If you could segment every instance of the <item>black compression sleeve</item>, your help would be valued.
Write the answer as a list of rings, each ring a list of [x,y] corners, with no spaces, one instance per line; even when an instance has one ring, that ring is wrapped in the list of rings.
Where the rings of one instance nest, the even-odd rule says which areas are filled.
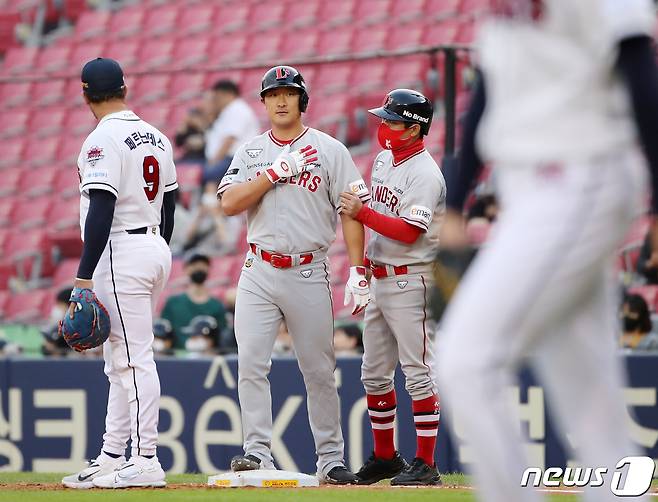
[[[624,78],[627,84],[633,106],[634,114],[641,142],[650,167],[652,186],[652,208],[654,214],[658,214],[658,142],[656,138],[658,138],[658,67],[656,63],[656,55],[652,45],[652,39],[647,36],[638,36],[622,40],[619,47],[619,57],[617,63],[617,68]]]
[[[90,205],[85,221],[84,240],[83,250],[77,274],[77,278],[90,280],[107,243],[111,228],[115,208],[116,198],[111,192],[104,190],[93,189],[89,191]]]
[[[163,203],[161,211],[161,217],[160,232],[165,241],[169,244],[173,232],[174,224],[174,218],[176,202],[176,194],[177,190],[172,190],[174,191],[165,192],[163,198]]]
[[[458,168],[451,179],[446,180],[447,186],[447,206],[452,209],[461,212],[468,193],[479,174],[482,168],[482,163],[476,148],[475,139],[478,126],[486,105],[486,98],[484,81],[482,73],[478,70],[477,79],[470,107],[465,117],[458,164]]]

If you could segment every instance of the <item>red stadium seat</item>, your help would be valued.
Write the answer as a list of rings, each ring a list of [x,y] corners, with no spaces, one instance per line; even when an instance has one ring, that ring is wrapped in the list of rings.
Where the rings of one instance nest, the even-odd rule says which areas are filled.
[[[203,170],[202,166],[195,164],[183,164],[177,166],[177,180],[180,191],[190,191],[199,189],[201,185],[201,179]]]
[[[17,202],[17,198],[9,196],[11,197],[6,197],[0,198],[0,227],[4,227],[1,232],[3,239],[2,243],[4,243],[4,239],[6,230],[11,222],[11,217],[14,206]]]
[[[622,247],[635,246],[641,246],[643,243],[649,230],[650,224],[650,217],[644,216],[635,220],[628,231],[623,242]]]
[[[69,20],[73,22],[77,21],[80,16],[87,8],[87,0],[64,0],[62,7],[62,14]]]
[[[208,277],[208,284],[210,287],[217,286],[231,286],[236,284],[240,273],[243,258],[240,254],[233,256],[224,256],[216,257],[212,259]]]
[[[23,73],[32,70],[40,48],[34,47],[12,47],[7,52],[2,67],[3,73],[7,75]]]
[[[297,0],[293,3],[288,5],[286,11],[287,12],[286,21],[292,24],[292,26],[299,27],[311,26],[316,24],[320,18],[318,18],[318,13],[320,9],[321,2],[317,0]],[[290,18],[287,17],[289,13]]]
[[[51,136],[51,137],[40,138],[34,137],[29,138],[23,151],[22,158],[25,163],[35,167],[47,164],[51,164],[55,161],[60,145],[60,137]]]
[[[316,29],[312,29],[301,32],[297,32],[295,37],[284,37],[280,53],[279,60],[288,60],[298,58],[311,57],[316,55],[316,48],[318,40],[318,33]]]
[[[106,45],[105,40],[92,41],[94,42],[88,41],[79,44],[72,49],[69,59],[70,66],[75,69],[81,71],[82,67],[88,62],[99,57],[103,57],[105,45]]]
[[[64,127],[67,132],[78,136],[82,134],[87,135],[93,131],[97,124],[97,122],[93,115],[86,105],[70,110],[68,113],[64,121]],[[82,143],[78,146],[81,147]]]
[[[184,36],[198,33],[202,33],[201,39],[205,33],[201,32],[206,32],[215,27],[215,17],[216,13],[215,8],[211,3],[201,3],[199,4],[186,6],[180,15],[177,24],[177,32]]]
[[[332,255],[329,260],[330,264],[330,279],[332,283],[345,283],[349,277],[349,272],[350,266],[349,257],[343,253]]]
[[[30,82],[14,82],[8,83],[0,84],[0,110],[9,107],[24,105],[30,98],[33,84]]]
[[[20,180],[19,189],[19,193],[22,195],[37,196],[53,192],[57,198],[60,195],[52,190],[60,170],[55,166],[48,165],[41,168],[36,171],[34,170],[22,169],[23,174]]]
[[[12,228],[21,228],[26,229],[41,226],[47,221],[48,212],[52,204],[51,196],[45,196],[36,198],[32,197],[22,198],[17,201],[13,208],[11,217],[12,219]]]
[[[392,2],[391,18],[396,20],[396,21],[405,23],[411,21],[422,19],[425,14],[425,7],[428,0],[406,0],[403,2]]]
[[[159,100],[168,94],[169,85],[171,78],[169,74],[153,74],[134,77],[133,82],[130,88],[131,102],[148,103]]]
[[[105,57],[109,57],[118,61],[124,70],[130,69],[138,63],[138,51],[140,47],[140,42],[136,40],[123,40],[121,41],[114,41],[109,44],[106,49],[106,53]]]
[[[175,4],[169,4],[152,9],[147,12],[143,25],[143,34],[145,34],[147,38],[158,37],[171,33],[176,28],[180,13],[179,6]]]
[[[71,287],[73,281],[76,276],[79,263],[80,260],[76,258],[70,258],[64,260],[58,264],[53,277],[53,281],[52,285],[53,289],[57,289]]]
[[[271,32],[254,34],[247,42],[245,50],[245,60],[251,62],[263,62],[269,65],[274,61],[279,60],[279,48],[282,36],[278,30]]]
[[[200,36],[179,40],[174,47],[172,66],[176,68],[184,68],[205,63],[208,59],[208,54],[210,42],[209,38]]]
[[[18,109],[10,109],[0,112],[0,138],[10,138],[24,134],[27,130],[30,119],[32,113],[31,110],[24,108]]]
[[[188,280],[186,275],[184,271],[184,264],[182,259],[175,259],[172,261],[172,265],[169,279],[167,284],[167,288],[172,288],[181,287],[186,285]]]
[[[375,52],[384,49],[389,32],[388,26],[384,25],[380,25],[364,29],[358,30],[352,42],[352,50],[355,54]]]
[[[57,198],[54,202],[48,214],[48,226],[50,229],[57,230],[79,229],[80,219],[80,204],[78,196],[68,198]],[[79,193],[77,183],[70,183],[75,189],[76,194]]]
[[[355,0],[332,0],[331,2],[323,1],[322,0],[318,17],[326,27],[330,28],[339,25],[348,23],[352,20],[352,16],[354,12]]]
[[[59,133],[62,129],[63,122],[66,117],[66,109],[62,107],[54,107],[38,108],[33,114],[30,121],[30,132],[39,136],[47,136]]]
[[[26,279],[39,277],[43,275],[50,275],[53,271],[53,266],[51,254],[51,248],[52,244],[49,239],[45,230],[41,228],[33,228],[24,230],[14,230],[8,236],[4,249],[4,253],[7,259],[17,264],[17,268],[22,278]]]
[[[41,105],[49,105],[49,104],[62,102],[66,88],[66,80],[62,79],[52,79],[47,81],[36,82],[32,90],[32,97],[31,104],[32,106]]]
[[[421,56],[412,56],[401,58],[392,58],[389,63],[388,70],[386,74],[386,86],[391,89],[398,88],[405,88],[416,89],[422,92],[427,84],[430,59],[425,55]]]
[[[390,30],[387,45],[388,50],[402,50],[420,47],[423,34],[426,28],[426,25],[419,22],[408,25],[394,25]]]
[[[85,40],[96,37],[107,31],[111,15],[110,11],[104,11],[86,11],[80,16],[75,26],[75,38],[78,40]]]
[[[314,93],[329,94],[342,91],[347,89],[354,66],[350,63],[332,63],[321,65],[318,72],[316,79],[317,84]]]
[[[449,19],[436,24],[429,24],[423,35],[422,41],[422,45],[429,46],[444,44],[450,44],[454,42],[458,35],[460,27],[460,23],[454,19]]]
[[[487,13],[490,10],[491,4],[490,0],[462,0],[460,7],[460,12],[467,15],[472,16],[480,16]]]
[[[151,69],[160,68],[168,64],[172,61],[172,57],[174,46],[174,40],[170,38],[152,39],[148,39],[142,43],[138,55],[139,62],[141,69]]]
[[[18,165],[22,163],[22,154],[25,147],[25,139],[22,137],[13,138],[4,140],[0,140],[0,169],[13,165]]]
[[[221,33],[233,32],[244,27],[252,28],[248,24],[248,20],[251,6],[247,5],[228,5],[222,7],[216,16],[216,20],[213,26]]]
[[[14,166],[6,169],[2,171],[2,184],[0,184],[0,197],[13,197],[19,193],[18,190],[20,185],[21,179],[25,173],[30,173],[30,171],[20,166]]]
[[[383,87],[385,81],[387,68],[387,61],[383,59],[376,59],[363,62],[356,66],[351,78],[351,88],[356,91],[365,91]]]
[[[81,108],[84,106],[86,107],[85,103],[83,99],[82,89],[82,85],[79,77],[75,78],[66,79],[65,95],[64,99],[68,106],[72,107]]]
[[[199,72],[189,73],[178,73],[174,74],[170,82],[169,93],[170,98],[179,101],[186,101],[198,98],[205,89],[205,81],[206,77],[204,73]]]
[[[67,163],[57,168],[57,174],[53,184],[53,192],[63,201],[68,201],[72,198],[78,200],[79,198],[79,179],[76,161],[71,163]],[[53,209],[53,211],[57,211],[57,204]]]
[[[469,21],[461,24],[458,31],[457,36],[455,42],[462,44],[470,44],[474,42],[477,27],[476,22]]]
[[[158,106],[145,106],[136,107],[135,112],[145,121],[161,131],[168,127],[168,121],[167,121],[170,111],[170,107],[161,102]]]
[[[352,50],[352,42],[354,31],[351,25],[331,30],[322,32],[319,37],[317,48],[318,55],[341,55],[350,53]]]
[[[57,160],[63,163],[67,163],[73,167],[77,166],[77,160],[81,150],[82,145],[88,134],[85,134],[81,136],[65,136],[61,143],[60,147],[57,153]]]
[[[264,72],[262,69],[253,69],[251,70],[246,70],[240,80],[240,86],[242,97],[249,102],[252,99],[260,99],[261,82]]]
[[[141,32],[143,28],[144,15],[146,9],[139,5],[134,5],[119,10],[115,12],[110,20],[108,32],[111,34],[113,39],[116,39],[133,35]]]
[[[289,22],[294,22],[295,16],[295,12],[291,10],[282,2],[260,2],[252,6],[249,17],[248,24],[250,30],[262,30],[273,27],[284,25]]]
[[[56,72],[67,68],[69,61],[69,55],[71,51],[71,46],[66,46],[50,45],[52,46],[47,46],[41,50],[37,57],[36,66],[40,72]]]
[[[243,60],[245,50],[247,42],[247,35],[236,33],[231,35],[221,35],[211,40],[208,51],[208,58],[215,64],[225,64],[238,62]]]
[[[8,299],[4,309],[4,318],[12,322],[21,322],[26,323],[35,322],[42,317],[42,305],[47,302],[47,296],[50,292],[46,290],[31,290],[11,295]]]
[[[374,24],[385,20],[389,15],[391,4],[391,0],[359,0],[356,4],[356,9],[352,21],[359,24],[366,25]]]
[[[444,19],[456,15],[459,11],[462,0],[427,0],[424,10],[425,10],[425,19],[429,20],[432,19]]]

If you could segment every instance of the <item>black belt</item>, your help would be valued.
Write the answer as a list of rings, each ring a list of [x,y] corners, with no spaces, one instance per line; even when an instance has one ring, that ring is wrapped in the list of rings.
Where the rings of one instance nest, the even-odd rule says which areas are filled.
[[[127,230],[125,231],[129,234],[146,234],[147,232],[147,227],[142,227],[135,229]]]

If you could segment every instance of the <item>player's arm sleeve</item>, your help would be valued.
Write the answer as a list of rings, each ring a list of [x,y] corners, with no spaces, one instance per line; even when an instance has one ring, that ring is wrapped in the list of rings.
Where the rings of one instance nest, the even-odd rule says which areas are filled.
[[[241,183],[246,181],[246,163],[244,159],[244,144],[238,150],[233,158],[229,167],[226,173],[218,185],[217,196],[221,197],[223,194],[231,185]]]
[[[446,187],[442,176],[429,175],[426,171],[424,175],[416,175],[405,191],[399,207],[399,217],[406,222],[418,228],[424,232],[428,231],[437,208],[445,204],[446,196]]]
[[[408,244],[413,244],[423,231],[420,227],[411,224],[399,217],[388,216],[378,212],[366,205],[364,205],[356,216],[356,220],[379,234],[391,239]],[[365,264],[367,256],[364,261]]]
[[[444,173],[447,185],[447,194],[446,205],[450,208],[461,213],[468,193],[482,169],[482,162],[476,147],[476,132],[485,109],[486,103],[485,83],[482,73],[478,70],[475,87],[471,103],[464,120],[462,138],[458,160],[455,171]]]
[[[163,196],[163,204],[161,210],[161,215],[160,232],[162,236],[169,245],[174,227],[174,220],[176,204],[176,198],[177,190],[165,192]]]
[[[97,138],[92,135],[85,145],[81,154],[82,174],[80,186],[80,191],[88,194],[91,190],[103,190],[108,191],[113,194],[115,198],[118,197],[118,189],[120,184],[122,164],[121,159],[121,154],[118,147],[112,140],[104,138]]]
[[[85,222],[84,239],[82,255],[77,274],[77,278],[89,280],[91,279],[98,263],[107,243],[111,229],[115,208],[116,198],[111,191],[105,190],[91,189],[89,192],[90,203]]]
[[[652,45],[652,39],[647,36],[638,36],[625,39],[620,43],[617,64],[618,70],[626,81],[641,142],[650,167],[652,191],[652,212],[658,215],[658,143],[656,139],[658,135],[658,67],[656,63],[656,55]]]
[[[337,141],[336,142],[338,148],[336,154],[333,158],[324,152],[329,163],[328,170],[330,182],[330,194],[331,202],[340,214],[340,193],[345,192],[350,192],[358,196],[364,204],[370,201],[370,192],[346,147]]]

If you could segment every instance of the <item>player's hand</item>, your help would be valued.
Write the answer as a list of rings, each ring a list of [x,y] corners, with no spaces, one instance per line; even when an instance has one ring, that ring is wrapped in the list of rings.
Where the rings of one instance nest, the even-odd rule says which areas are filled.
[[[354,219],[363,206],[361,199],[356,195],[352,193],[348,192],[343,192],[339,194],[340,198],[340,205],[341,213],[349,216]]]
[[[442,249],[447,249],[451,250],[464,249],[470,246],[466,230],[466,223],[464,217],[459,213],[453,210],[449,209],[446,212],[441,226],[439,244]]]
[[[93,280],[87,280],[76,278],[74,282],[74,288],[85,289],[93,289]],[[68,310],[69,319],[73,319],[75,310],[76,304],[75,302],[70,302]]]
[[[366,277],[366,269],[362,266],[352,266],[350,269],[350,275],[345,287],[344,306],[348,305],[352,296],[354,300],[354,307],[351,315],[356,315],[365,309],[370,300],[369,287]]]
[[[265,170],[266,175],[271,182],[275,183],[282,179],[296,175],[311,168],[313,163],[318,160],[317,154],[317,150],[310,145],[298,150],[290,152],[290,146],[286,145],[270,167]]]

